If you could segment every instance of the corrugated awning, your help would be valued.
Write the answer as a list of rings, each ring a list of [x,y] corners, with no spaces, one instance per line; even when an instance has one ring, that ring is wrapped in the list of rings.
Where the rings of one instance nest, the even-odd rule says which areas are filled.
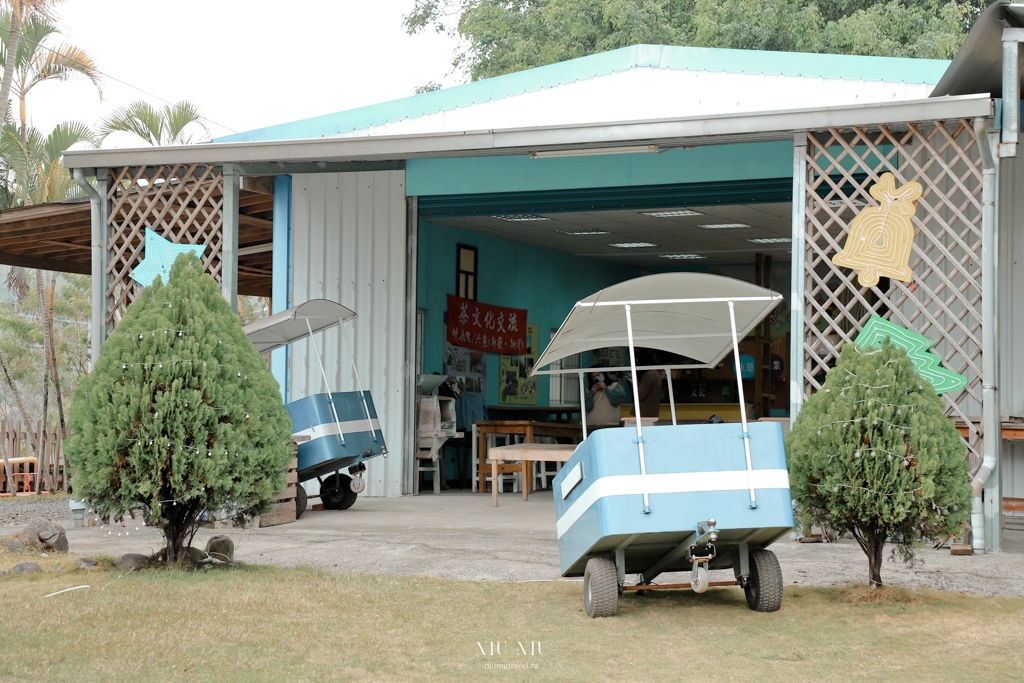
[[[1011,4],[1008,0],[997,0],[984,10],[975,22],[968,36],[958,51],[947,70],[933,91],[931,97],[953,96],[976,94],[988,94],[993,97],[1002,97],[1002,32],[1005,27],[1024,27],[1024,6]],[[1020,55],[1024,59],[1024,50]]]

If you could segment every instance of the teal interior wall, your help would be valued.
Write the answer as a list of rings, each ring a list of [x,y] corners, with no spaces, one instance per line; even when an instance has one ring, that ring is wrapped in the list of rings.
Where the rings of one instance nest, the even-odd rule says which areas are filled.
[[[528,322],[539,324],[541,352],[549,341],[551,329],[559,327],[575,302],[602,288],[639,275],[639,269],[525,244],[483,234],[452,228],[420,220],[418,250],[418,307],[424,310],[423,372],[442,372],[444,334],[443,315],[447,307],[447,295],[455,293],[457,244],[478,247],[478,301],[491,304],[526,309]],[[487,354],[487,405],[498,405],[498,358],[496,354]],[[538,405],[548,405],[549,387],[547,377],[541,377],[538,387]]]
[[[406,191],[409,196],[420,196],[533,191],[600,187],[618,187],[720,181],[784,178],[792,175],[792,141],[772,141],[768,142],[702,146],[694,148],[669,150],[657,154],[645,153],[534,159],[526,155],[516,156],[421,159],[408,159],[406,169]]]

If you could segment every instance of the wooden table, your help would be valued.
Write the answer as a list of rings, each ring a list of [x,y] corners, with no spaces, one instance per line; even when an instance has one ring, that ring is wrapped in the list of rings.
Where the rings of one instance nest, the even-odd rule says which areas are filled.
[[[486,479],[487,435],[492,434],[515,435],[523,435],[525,444],[533,444],[535,437],[562,437],[574,439],[577,443],[582,440],[582,429],[580,425],[576,424],[541,422],[524,420],[488,420],[475,422],[478,432],[478,491],[486,494]],[[523,479],[524,491],[528,491],[529,479]],[[497,486],[497,480],[492,478],[492,488]],[[513,471],[510,469],[501,469],[501,471]],[[501,468],[510,468],[511,466],[505,465]]]
[[[571,458],[577,445],[567,444],[546,444],[520,443],[491,449],[489,456],[491,460],[492,482],[492,505],[498,507],[498,461],[522,461],[522,497],[524,501],[528,499],[530,486],[532,465],[533,461],[556,462],[566,462]]]

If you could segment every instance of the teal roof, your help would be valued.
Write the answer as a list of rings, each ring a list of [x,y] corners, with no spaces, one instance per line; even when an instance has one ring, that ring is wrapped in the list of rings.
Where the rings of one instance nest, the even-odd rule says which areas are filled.
[[[216,138],[213,142],[241,142],[328,137],[374,125],[420,116],[639,67],[718,72],[784,75],[874,81],[892,81],[937,84],[949,65],[949,61],[883,57],[646,45],[637,45],[377,104]]]

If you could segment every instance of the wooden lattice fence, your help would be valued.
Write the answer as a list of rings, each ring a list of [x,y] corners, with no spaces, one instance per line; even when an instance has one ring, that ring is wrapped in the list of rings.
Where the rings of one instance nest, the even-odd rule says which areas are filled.
[[[0,420],[0,493],[12,493],[25,492],[25,482],[20,480],[13,482],[13,487],[9,487],[6,472],[2,472],[3,462],[5,458],[14,473],[21,474],[31,474],[31,491],[67,491],[70,476],[63,450],[63,441],[59,429],[52,425],[45,425],[39,420],[30,431],[21,422],[5,420]],[[36,463],[9,464],[11,461],[20,458],[36,458]]]
[[[975,464],[981,459],[982,346],[981,341],[981,161],[970,120],[954,120],[862,128],[832,129],[808,133],[806,152],[806,194],[804,356],[804,395],[820,388],[842,345],[853,340],[873,313],[935,340],[933,351],[941,356],[945,367],[968,377],[965,390],[944,394],[948,416],[968,426],[969,459]],[[852,219],[866,206],[878,205],[868,192],[884,172],[892,172],[899,186],[913,180],[924,187],[914,220],[915,236],[909,264],[914,274],[911,283],[884,279],[868,289],[857,284],[857,272],[835,266],[830,259],[844,246]]]
[[[180,244],[205,244],[207,248],[203,255],[204,269],[220,283],[224,212],[223,177],[218,167],[200,164],[111,169],[107,195],[108,207],[108,253],[106,290],[107,304],[105,321],[108,333],[115,328],[128,305],[133,302],[142,288],[129,276],[143,258],[146,227],[172,242]]]

